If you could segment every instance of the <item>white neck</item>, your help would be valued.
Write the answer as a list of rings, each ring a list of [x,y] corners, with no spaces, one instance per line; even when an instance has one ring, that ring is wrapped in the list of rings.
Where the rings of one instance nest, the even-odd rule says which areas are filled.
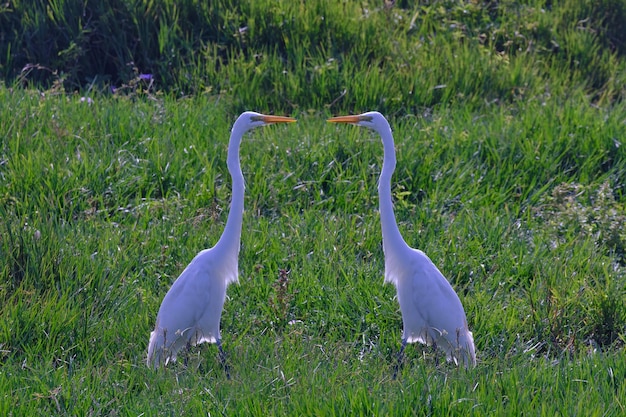
[[[228,169],[232,179],[232,195],[231,204],[224,232],[215,246],[222,248],[228,253],[233,253],[238,254],[239,252],[242,222],[244,207],[244,195],[245,185],[239,159],[239,147],[243,133],[237,129],[233,128],[230,139],[228,152],[227,163]]]
[[[391,191],[391,181],[396,165],[396,158],[392,133],[388,125],[378,131],[382,139],[384,150],[384,158],[378,186],[379,198],[379,207],[383,240],[383,246],[386,256],[409,248],[402,236],[397,225],[394,212]]]

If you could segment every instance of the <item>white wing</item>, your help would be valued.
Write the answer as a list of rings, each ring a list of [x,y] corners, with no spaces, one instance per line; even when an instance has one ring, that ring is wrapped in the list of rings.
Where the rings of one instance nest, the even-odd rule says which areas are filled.
[[[159,310],[154,331],[151,333],[148,351],[148,364],[157,367],[163,362],[176,359],[177,352],[188,344],[193,345],[205,342],[214,343],[220,338],[219,323],[225,299],[225,290],[227,283],[224,279],[220,266],[222,262],[215,262],[214,255],[209,249],[199,253],[176,280],[164,298]]]
[[[463,362],[475,362],[475,352],[472,334],[468,328],[465,312],[458,296],[445,277],[426,255],[420,250],[414,249],[403,262],[406,266],[402,277],[398,278],[397,282],[398,298],[403,316],[404,330],[403,338],[409,343],[418,342],[429,345],[435,343],[437,347],[445,351],[449,360],[463,359]]]

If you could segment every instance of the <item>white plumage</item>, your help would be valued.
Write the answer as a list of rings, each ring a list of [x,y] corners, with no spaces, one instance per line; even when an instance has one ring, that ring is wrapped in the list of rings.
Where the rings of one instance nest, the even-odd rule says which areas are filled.
[[[395,285],[403,320],[402,346],[398,358],[400,365],[406,344],[418,342],[428,345],[434,345],[445,352],[447,359],[467,366],[476,364],[475,348],[472,334],[469,330],[464,310],[459,298],[446,279],[424,252],[410,247],[404,240],[398,228],[393,209],[391,194],[391,179],[395,169],[396,161],[393,137],[388,121],[379,112],[368,112],[360,115],[342,116],[329,119],[329,122],[354,124],[375,130],[381,137],[384,149],[384,158],[378,186],[383,245],[385,260],[385,281]]]
[[[172,285],[163,300],[158,313],[155,327],[150,336],[147,361],[148,366],[156,368],[163,364],[176,360],[177,354],[182,348],[206,342],[217,344],[222,362],[228,374],[223,350],[221,346],[220,321],[228,284],[238,281],[238,260],[244,204],[244,180],[239,161],[239,146],[244,133],[253,128],[273,123],[295,122],[293,118],[264,115],[252,112],[244,112],[239,116],[232,128],[228,151],[227,164],[232,180],[232,197],[230,210],[224,232],[214,247],[199,252]]]

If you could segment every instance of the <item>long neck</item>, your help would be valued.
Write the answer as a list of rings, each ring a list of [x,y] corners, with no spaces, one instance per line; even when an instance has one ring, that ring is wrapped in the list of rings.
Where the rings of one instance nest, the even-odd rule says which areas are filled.
[[[381,222],[383,241],[383,247],[386,254],[398,252],[390,249],[403,249],[408,247],[401,235],[395,217],[391,193],[391,181],[396,165],[396,158],[392,133],[390,127],[379,130],[383,144],[384,150],[384,155],[383,164],[378,184],[379,200],[379,207]]]
[[[245,187],[243,175],[240,165],[239,156],[239,147],[243,133],[233,129],[230,139],[228,152],[227,163],[228,169],[232,179],[232,197],[230,209],[224,231],[221,237],[215,246],[223,246],[231,250],[235,253],[239,252],[244,204],[244,191]]]

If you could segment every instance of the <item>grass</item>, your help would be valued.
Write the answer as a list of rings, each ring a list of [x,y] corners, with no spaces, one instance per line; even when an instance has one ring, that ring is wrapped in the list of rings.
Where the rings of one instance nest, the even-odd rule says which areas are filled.
[[[240,152],[247,185],[240,265],[240,284],[230,286],[222,320],[223,340],[232,368],[232,380],[226,380],[213,345],[192,349],[187,369],[181,363],[155,373],[145,366],[146,346],[158,307],[167,289],[198,250],[214,245],[221,233],[230,201],[230,181],[225,164],[227,138],[234,116],[227,105],[206,96],[177,100],[164,96],[94,96],[93,105],[80,100],[79,96],[2,88],[0,168],[1,238],[0,412],[4,415],[171,415],[175,414],[276,415],[623,415],[626,367],[624,352],[626,317],[624,274],[624,149],[621,145],[626,114],[621,107],[597,107],[582,92],[570,98],[554,97],[507,106],[493,105],[475,113],[458,106],[392,119],[399,157],[393,188],[398,221],[408,243],[427,252],[459,292],[476,339],[479,365],[469,372],[435,360],[432,351],[416,345],[408,349],[407,364],[397,382],[390,379],[402,325],[393,287],[382,285],[383,266],[376,183],[382,160],[380,140],[371,132],[353,127],[326,125],[324,113],[298,114],[299,124],[263,128],[246,135]]]
[[[626,369],[626,191],[623,20],[623,0],[544,2],[396,2],[392,7],[348,1],[275,2],[156,2],[106,5],[66,0],[26,7],[19,2],[0,5],[0,75],[0,322],[0,415],[549,415],[624,415]],[[398,162],[392,188],[399,227],[409,245],[425,250],[450,281],[463,302],[478,350],[478,366],[473,370],[456,369],[420,345],[411,345],[401,377],[390,380],[403,326],[393,286],[383,285],[383,259],[376,187],[382,161],[382,145],[374,132],[324,123],[329,115],[378,109],[389,117],[395,134]],[[174,280],[198,251],[215,244],[223,230],[231,195],[226,161],[227,139],[233,121],[242,109],[298,116],[298,124],[260,128],[246,135],[240,148],[246,188],[239,285],[230,286],[222,320],[222,335],[233,378],[227,381],[213,345],[191,349],[186,367],[179,363],[156,372],[145,367],[146,346],[161,300]]]
[[[9,83],[38,88],[88,92],[115,89],[120,93],[148,88],[179,96],[206,94],[227,97],[233,114],[249,108],[268,108],[278,112],[313,112],[323,109],[334,112],[375,109],[392,116],[423,111],[434,106],[463,105],[475,109],[496,101],[506,104],[571,93],[572,89],[584,89],[594,103],[602,106],[624,101],[626,80],[624,37],[626,10],[623,0],[545,2],[540,0],[522,2],[503,0],[485,2],[437,0],[426,2],[379,2],[311,0],[304,6],[302,2],[266,0],[220,0],[205,4],[194,0],[106,3],[80,0],[58,0],[53,3],[37,1],[32,4],[13,2],[0,6],[0,57],[0,76]]]

